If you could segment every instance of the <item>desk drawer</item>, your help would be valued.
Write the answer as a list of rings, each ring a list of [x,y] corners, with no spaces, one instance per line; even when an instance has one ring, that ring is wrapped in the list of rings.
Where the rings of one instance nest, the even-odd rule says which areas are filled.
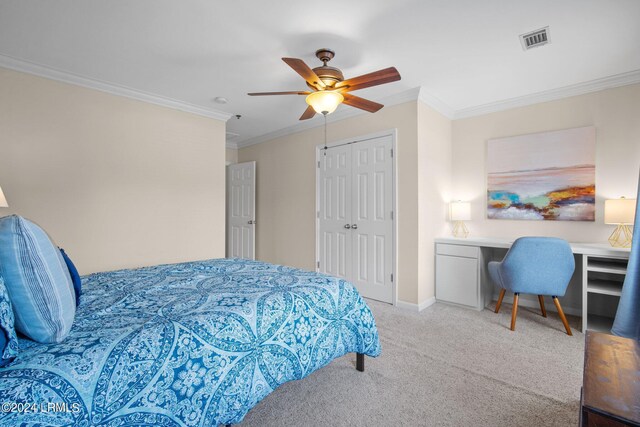
[[[479,248],[474,246],[470,246],[438,243],[436,246],[436,253],[440,255],[461,256],[459,257],[473,258],[477,259],[479,256]]]

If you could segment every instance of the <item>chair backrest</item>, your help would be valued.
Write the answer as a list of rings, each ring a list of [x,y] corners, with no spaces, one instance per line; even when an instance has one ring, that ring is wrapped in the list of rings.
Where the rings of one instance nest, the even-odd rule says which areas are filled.
[[[569,243],[563,239],[547,237],[523,237],[516,240],[508,252],[501,266],[501,276],[510,283],[511,291],[541,295],[550,295],[563,296],[575,269],[575,260]]]

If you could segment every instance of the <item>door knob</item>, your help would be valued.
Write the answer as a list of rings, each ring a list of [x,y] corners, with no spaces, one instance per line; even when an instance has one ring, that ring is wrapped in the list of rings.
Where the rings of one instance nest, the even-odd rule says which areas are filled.
[[[253,225],[257,224],[255,223],[257,222],[253,220],[249,220],[248,223],[248,224]]]
[[[353,229],[357,229],[358,228],[357,224],[354,224],[350,227]]]
[[[345,229],[350,229],[351,227],[351,225],[349,224],[347,224],[345,225],[344,226]]]

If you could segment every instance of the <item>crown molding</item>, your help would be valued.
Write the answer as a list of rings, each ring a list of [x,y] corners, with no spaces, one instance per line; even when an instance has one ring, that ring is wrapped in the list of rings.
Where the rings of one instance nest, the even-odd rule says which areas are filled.
[[[22,72],[99,91],[140,101],[157,105],[168,108],[219,120],[226,121],[233,116],[232,114],[217,110],[207,108],[169,98],[156,95],[108,82],[84,77],[42,65],[0,54],[0,67]]]
[[[423,87],[419,88],[418,100],[437,111],[448,119],[453,120],[456,114],[455,110],[443,102],[439,99],[427,93],[426,92]]]
[[[324,122],[317,120],[312,120],[302,121],[294,125],[241,141],[235,143],[237,149],[243,148],[262,143],[288,135],[301,132],[310,129],[323,126]],[[403,103],[417,100],[420,90],[418,87],[376,100],[387,106],[399,105]],[[371,113],[355,108],[342,108],[336,112],[327,116],[327,123],[331,123],[362,115]]]
[[[240,135],[238,134],[227,130],[226,133],[225,141],[225,145],[227,149],[233,149],[237,150],[238,148],[236,140]]]
[[[599,91],[633,84],[640,83],[640,70],[635,70],[629,72],[571,85],[559,88],[490,103],[458,110],[453,115],[453,119],[459,119],[472,117],[540,103],[552,101]]]

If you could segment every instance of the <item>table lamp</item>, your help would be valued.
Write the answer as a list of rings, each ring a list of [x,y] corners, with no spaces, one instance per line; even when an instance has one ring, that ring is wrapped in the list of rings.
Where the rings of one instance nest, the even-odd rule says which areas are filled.
[[[627,199],[623,197],[619,199],[613,199],[605,200],[604,212],[604,224],[618,225],[611,235],[608,239],[612,247],[620,247],[627,248],[631,247],[632,239],[632,229],[628,226],[634,223],[636,199]]]
[[[450,203],[450,220],[454,222],[453,233],[454,237],[460,237],[465,238],[468,236],[469,232],[464,222],[470,220],[470,202],[455,201]]]
[[[8,207],[8,204],[6,199],[4,195],[1,186],[0,189],[0,207]]]

